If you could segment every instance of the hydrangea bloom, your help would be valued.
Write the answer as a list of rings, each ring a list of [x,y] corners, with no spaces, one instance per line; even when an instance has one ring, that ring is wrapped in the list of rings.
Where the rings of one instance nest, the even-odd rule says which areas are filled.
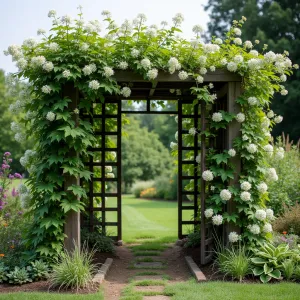
[[[212,221],[213,225],[219,226],[220,225],[223,223],[223,219],[222,215],[216,215],[212,217]]]
[[[100,87],[100,85],[98,81],[97,80],[93,80],[89,82],[89,88],[93,90],[98,90]]]
[[[137,58],[138,57],[140,53],[139,50],[135,49],[134,48],[131,52],[131,56],[135,58]]]
[[[287,76],[284,74],[283,73],[280,77],[280,79],[283,83],[284,82],[287,80]]]
[[[216,38],[215,41],[216,44],[221,45],[223,42],[224,41],[220,38]]]
[[[250,190],[252,186],[251,185],[249,182],[245,181],[241,183],[241,189],[245,191],[246,191]]]
[[[249,97],[248,100],[249,105],[253,105],[252,106],[257,104],[258,102],[257,98],[255,97]]]
[[[173,142],[170,143],[170,148],[173,150],[177,150],[178,148],[178,144]]]
[[[236,38],[232,41],[237,45],[242,45],[242,40],[240,38]]]
[[[210,209],[206,209],[204,213],[206,218],[211,218],[212,217],[214,212],[213,213],[213,209],[209,208]]]
[[[251,41],[248,40],[244,42],[244,46],[247,50],[247,48],[250,49],[254,46],[253,45]]]
[[[262,209],[258,209],[260,210],[256,210],[255,215],[255,216],[258,220],[262,221],[266,219],[266,212]]]
[[[124,61],[121,61],[118,66],[120,69],[125,70],[128,68],[128,63]]]
[[[258,70],[261,68],[262,62],[260,59],[251,58],[253,59],[250,59],[247,63],[250,70]]]
[[[229,151],[228,149],[228,154],[232,157],[234,157],[236,155],[236,151],[234,149],[230,149]]]
[[[21,143],[25,141],[26,137],[25,135],[19,132],[17,133],[16,133],[14,137],[17,142]]]
[[[172,19],[174,23],[178,26],[179,25],[184,21],[184,17],[181,13],[177,13]]]
[[[206,64],[207,58],[207,57],[202,55],[202,56],[199,57],[199,63],[202,67],[203,66]]]
[[[62,74],[63,77],[66,78],[70,77],[71,73],[69,70],[64,70]]]
[[[195,160],[199,165],[201,162],[201,155],[200,154],[196,156]]]
[[[251,194],[249,192],[245,191],[243,191],[240,195],[241,199],[246,202],[251,200]]]
[[[204,78],[200,75],[198,75],[196,79],[197,82],[199,83],[203,83],[204,82]]]
[[[15,122],[11,122],[11,129],[13,132],[17,132],[21,130],[21,128],[19,124]]]
[[[276,54],[272,51],[267,52],[264,56],[266,61],[271,62],[275,61],[276,59]]]
[[[273,118],[274,117],[274,113],[271,109],[267,114],[268,119],[269,118]]]
[[[234,243],[240,240],[240,235],[239,235],[235,232],[230,232],[228,236],[228,238],[229,242]]]
[[[251,143],[252,144],[248,144],[246,147],[247,151],[252,154],[256,153],[257,151],[257,146],[256,145]]]
[[[195,136],[197,132],[196,130],[197,129],[193,127],[189,129],[189,134]]]
[[[56,113],[54,113],[50,111],[50,112],[47,113],[46,118],[48,120],[51,122],[54,121],[56,115],[54,114]]]
[[[245,120],[245,115],[242,113],[238,113],[236,116],[236,120],[240,123],[244,122]]]
[[[186,80],[188,77],[188,73],[185,71],[180,71],[178,74],[179,79],[182,80]]]
[[[114,75],[114,70],[111,68],[106,66],[106,67],[103,68],[104,72],[104,75],[107,77],[112,77],[110,76]]]
[[[131,93],[131,89],[128,87],[123,87],[121,91],[121,94],[126,98],[130,97]]]
[[[233,59],[234,61],[234,62],[238,63],[242,63],[243,61],[244,60],[242,55],[236,55],[236,57],[235,55]]]
[[[47,62],[43,65],[43,69],[47,72],[49,72],[53,70],[54,66],[52,62]]]
[[[112,166],[105,166],[105,172],[111,173],[112,171]]]
[[[201,67],[199,71],[199,72],[201,75],[205,75],[207,73],[207,69],[205,67]]]
[[[106,176],[106,178],[115,178],[115,177],[114,173],[107,173]]]
[[[50,86],[46,85],[45,84],[42,88],[42,92],[46,94],[50,94],[52,90]]]
[[[213,72],[217,69],[216,68],[215,66],[211,66],[210,69],[211,72]]]
[[[18,191],[20,195],[26,194],[28,191],[27,187],[25,186],[27,185],[20,183],[22,184],[19,184],[18,188],[17,186],[17,191]]]
[[[168,62],[169,70],[169,71],[172,75],[175,71],[176,70],[180,70],[181,66],[182,65],[178,62],[177,58],[173,57],[171,57]]]
[[[154,68],[155,69],[152,69],[147,72],[147,75],[150,80],[154,80],[158,75],[158,70]]]
[[[232,196],[231,192],[227,189],[223,189],[220,193],[220,196],[222,200],[226,201],[230,200]]]
[[[211,186],[210,189],[212,191],[216,190],[215,189],[215,186]]]
[[[20,70],[24,70],[28,63],[27,63],[26,59],[22,58],[21,58],[17,61],[16,65]]]
[[[263,232],[265,233],[269,233],[273,231],[272,226],[270,223],[266,223],[263,227]]]
[[[255,225],[250,225],[248,226],[249,230],[251,233],[256,235],[260,234],[260,227],[258,225],[254,224]]]
[[[214,114],[213,112],[212,119],[214,122],[219,122],[223,120],[222,113],[216,112]]]
[[[272,209],[268,208],[267,210],[266,208],[266,216],[269,220],[273,220],[274,218],[274,211]]]
[[[149,69],[151,67],[151,63],[149,59],[147,58],[145,58],[141,60],[141,64],[144,69]]]
[[[212,181],[214,178],[213,173],[209,170],[205,170],[202,174],[202,176],[203,180],[208,181]]]
[[[275,168],[268,168],[266,171],[266,176],[268,180],[273,181],[277,181],[278,179],[278,178]]]
[[[209,43],[207,44],[203,44],[203,49],[205,53],[214,53],[219,51],[220,49],[219,45]]]
[[[283,118],[282,116],[277,116],[274,118],[274,122],[277,123],[277,124],[282,122]]]
[[[34,57],[31,59],[31,63],[34,68],[43,66],[46,61],[45,57],[43,56],[36,56],[38,57]]]
[[[235,35],[241,36],[241,32],[242,33],[240,29],[238,28],[234,28],[233,31]]]
[[[227,65],[227,67],[228,71],[233,72],[235,72],[237,69],[237,64],[234,62],[229,62]]]
[[[275,158],[276,160],[280,160],[284,158],[284,149],[282,147],[278,147],[280,148],[277,148],[275,154]]]
[[[178,131],[176,131],[175,136],[175,140],[178,141]]]
[[[202,33],[204,30],[202,26],[200,25],[195,25],[192,30],[196,35],[197,33],[197,35]]]
[[[288,90],[284,89],[283,89],[280,91],[281,95],[286,96],[288,94]]]
[[[265,146],[264,147],[264,151],[270,156],[272,156],[273,152],[273,146],[269,144]]]

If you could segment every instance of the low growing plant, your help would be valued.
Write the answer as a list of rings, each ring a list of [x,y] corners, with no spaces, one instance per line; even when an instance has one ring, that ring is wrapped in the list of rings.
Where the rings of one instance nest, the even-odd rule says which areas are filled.
[[[198,246],[200,246],[201,237],[199,229],[198,231],[190,233],[187,237],[187,241],[184,245],[185,248],[194,248]]]
[[[296,280],[300,280],[300,265],[299,265],[295,267],[294,272],[294,277]]]
[[[8,268],[2,263],[0,263],[0,283],[2,283],[8,280],[7,274]]]
[[[282,265],[282,269],[284,278],[288,279],[286,280],[291,280],[293,276],[295,267],[294,265],[295,265],[294,261],[292,259],[288,259],[284,261],[283,261]]]
[[[30,271],[31,278],[35,281],[46,279],[49,277],[49,267],[46,263],[41,260],[37,260],[33,262],[31,262]]]
[[[81,249],[75,245],[73,252],[69,253],[65,251],[60,254],[58,260],[58,264],[54,265],[53,270],[49,278],[50,278],[51,286],[55,286],[65,289],[76,289],[77,292],[81,288],[87,288],[91,283],[93,275],[96,271],[96,266],[92,264],[93,259],[94,251],[89,251],[85,245]]]
[[[30,277],[28,270],[24,267],[23,268],[15,267],[13,271],[12,271],[7,274],[9,284],[14,284],[21,285],[30,282],[32,282],[32,280]]]
[[[256,266],[253,270],[253,274],[256,276],[260,276],[260,280],[264,283],[266,283],[272,279],[272,278],[276,279],[280,279],[281,275],[281,271],[283,261],[293,255],[293,251],[290,251],[289,246],[282,244],[275,248],[271,243],[260,244],[260,247],[257,249],[253,249],[254,255],[251,259],[252,263]]]
[[[139,198],[142,191],[148,188],[153,187],[154,182],[152,181],[140,181],[135,183],[134,183],[131,190],[135,197],[138,198]]]

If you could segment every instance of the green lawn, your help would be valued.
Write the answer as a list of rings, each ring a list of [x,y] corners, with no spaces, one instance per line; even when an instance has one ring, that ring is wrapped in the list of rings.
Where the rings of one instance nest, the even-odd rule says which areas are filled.
[[[138,199],[131,195],[122,195],[122,233],[124,241],[129,242],[136,239],[151,238],[156,238],[168,240],[175,240],[177,237],[178,227],[177,223],[178,217],[177,202],[173,201],[152,200]],[[106,207],[116,207],[116,199],[109,198],[108,202],[106,202]],[[116,221],[116,213],[107,213],[107,221]],[[185,220],[191,220],[191,212],[187,211],[184,211],[184,216]],[[115,234],[114,230],[109,228],[108,233]],[[184,231],[188,232],[191,228],[187,226]]]

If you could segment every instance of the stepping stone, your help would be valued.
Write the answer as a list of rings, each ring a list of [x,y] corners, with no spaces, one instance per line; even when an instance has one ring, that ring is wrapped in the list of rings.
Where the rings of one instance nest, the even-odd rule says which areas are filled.
[[[162,293],[164,291],[165,287],[163,286],[135,286],[134,290],[138,292],[153,292]]]
[[[134,255],[137,256],[158,256],[162,253],[159,251],[152,251],[148,250],[146,251],[138,251],[134,252]]]
[[[158,268],[162,268],[163,266],[162,262],[136,262],[135,264],[134,262],[134,267],[139,269],[148,268],[154,268],[152,269]]]
[[[135,276],[134,279],[136,281],[151,280],[161,280],[165,279],[163,277],[163,275],[138,275],[140,276]]]
[[[143,300],[170,300],[171,298],[167,296],[159,295],[155,295],[157,296],[145,296],[144,295]]]

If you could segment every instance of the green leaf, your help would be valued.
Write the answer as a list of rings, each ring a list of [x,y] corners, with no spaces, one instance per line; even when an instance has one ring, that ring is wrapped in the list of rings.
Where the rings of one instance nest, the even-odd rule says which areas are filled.
[[[273,268],[267,265],[269,264],[265,263],[263,269],[264,267],[264,273],[267,274],[271,273],[273,270]]]
[[[76,212],[78,212],[84,208],[83,204],[78,200],[77,199],[73,201],[69,201],[68,199],[64,199],[61,203],[60,205],[63,209],[65,213],[72,210]]]
[[[253,270],[253,274],[256,276],[259,276],[264,273],[264,272],[263,268],[257,267],[256,266]]]
[[[85,189],[78,185],[71,185],[73,186],[69,186],[68,189],[68,190],[73,192],[74,195],[79,197],[82,198],[86,198],[87,196],[85,190]]]
[[[256,258],[251,258],[251,261],[255,264],[265,264],[267,261],[265,259],[258,257],[254,257]]]
[[[270,276],[276,279],[280,279],[281,275],[281,272],[277,269],[275,270],[274,270],[268,274]]]
[[[230,157],[230,155],[226,153],[220,153],[222,154],[217,154],[213,156],[212,155],[212,159],[216,160],[217,164],[219,164],[223,163],[227,164],[228,160]]]
[[[267,283],[268,282],[271,280],[271,276],[270,276],[266,274],[262,274],[261,276],[260,274],[260,279],[263,283]]]

